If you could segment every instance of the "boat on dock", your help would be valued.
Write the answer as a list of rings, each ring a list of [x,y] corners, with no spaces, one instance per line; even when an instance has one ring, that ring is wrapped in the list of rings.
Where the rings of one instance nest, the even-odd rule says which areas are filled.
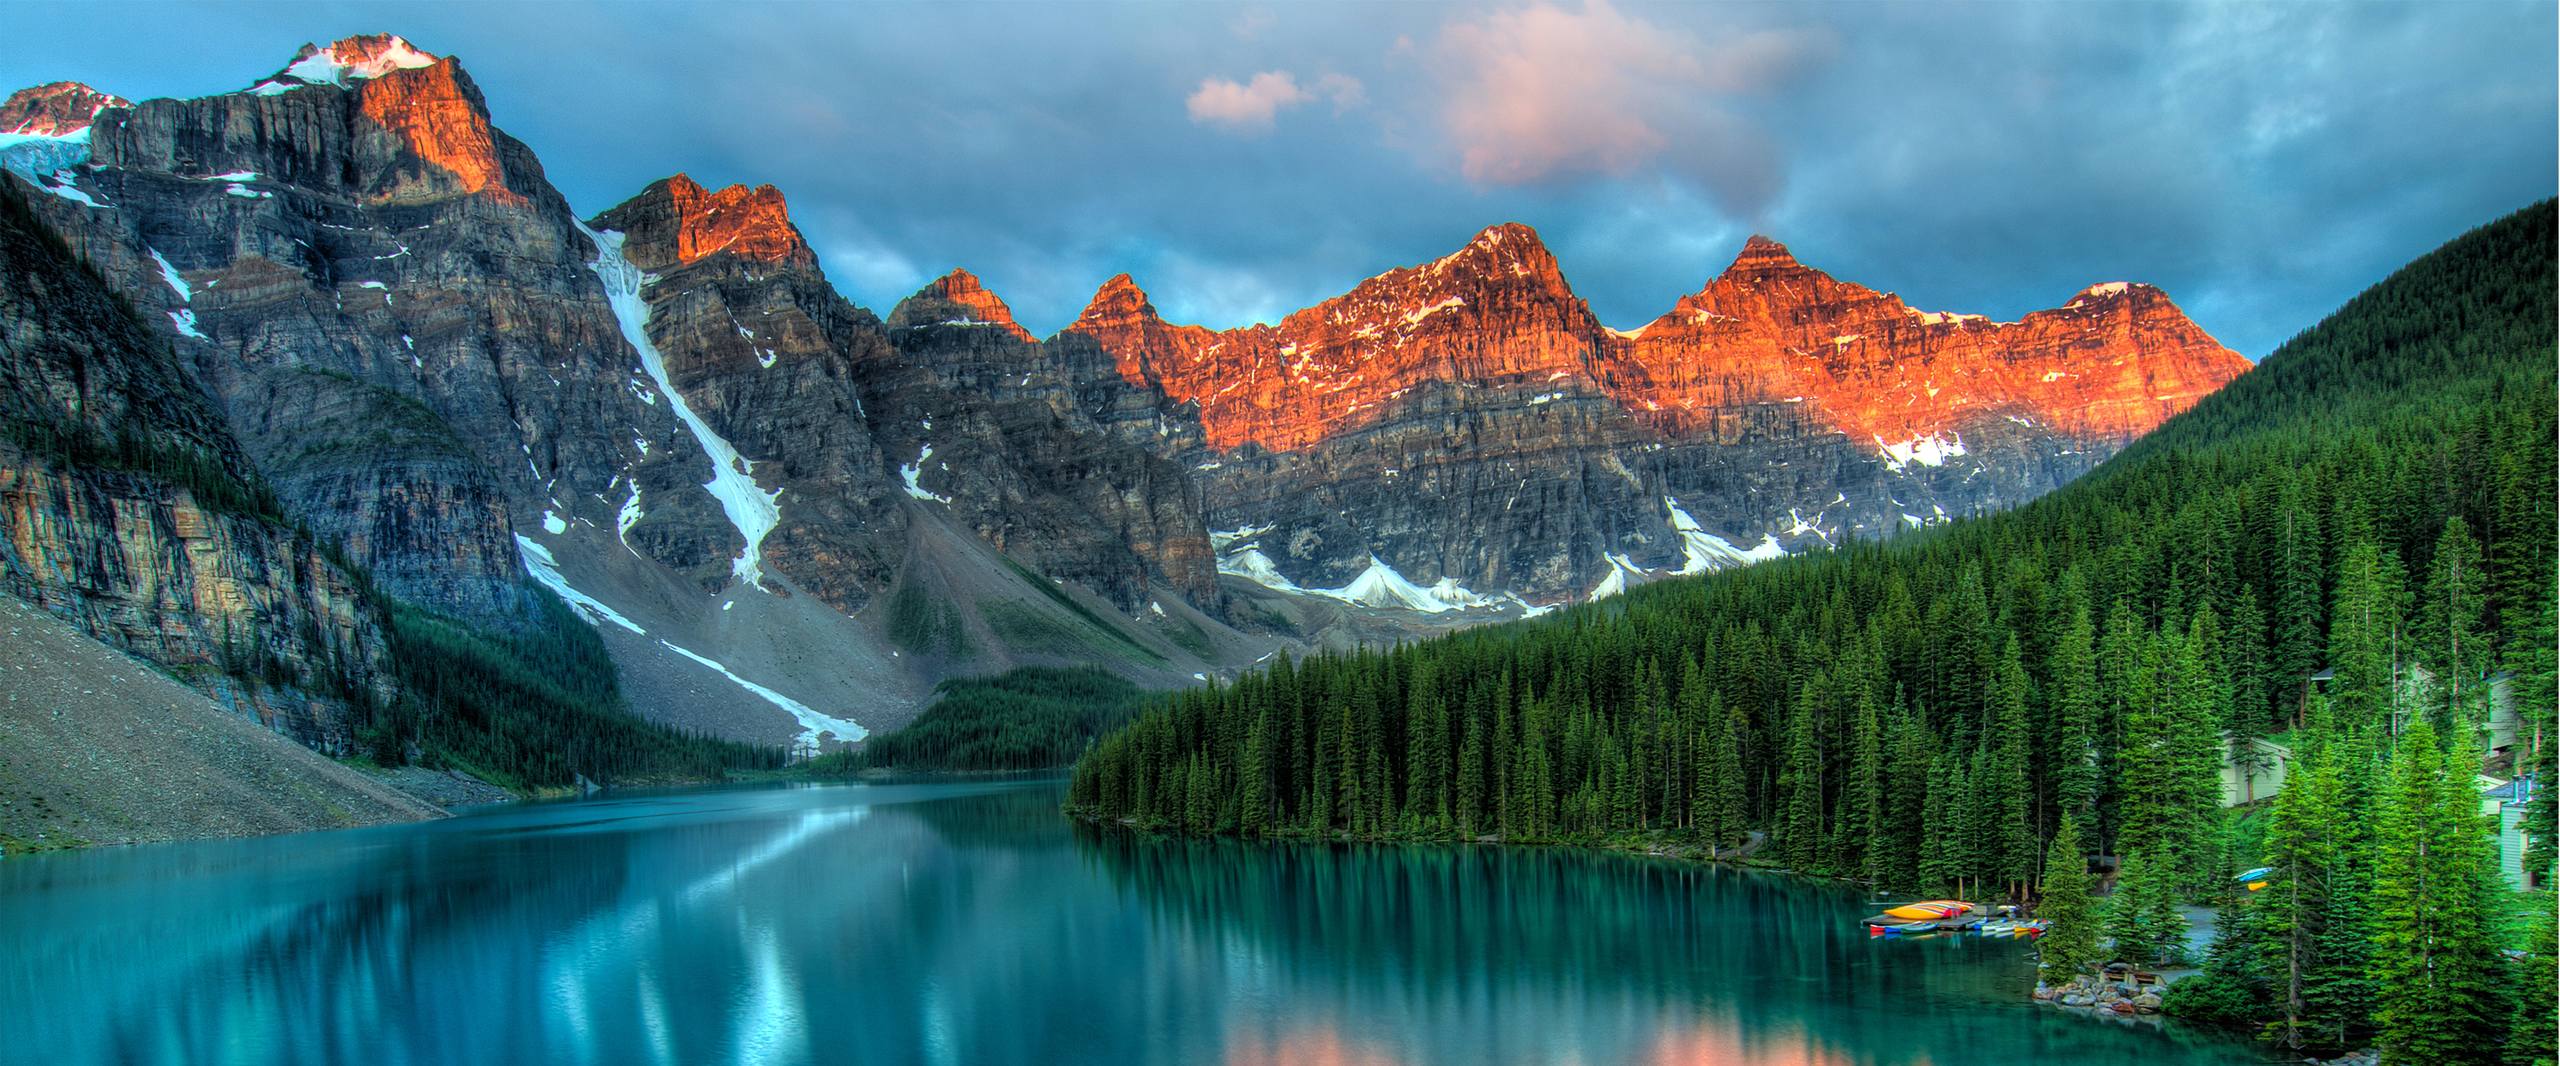
[[[1988,914],[1974,904],[1952,900],[1931,900],[1891,907],[1866,919],[1864,923],[1871,937],[1909,937],[1921,934],[1964,933],[2003,938],[2034,938],[2046,930],[2047,922],[2015,918],[2015,908],[2003,906]]]
[[[1974,904],[1955,900],[1929,900],[1891,907],[1866,919],[1864,923],[1872,936],[1901,935],[1925,932],[1964,930],[1980,923]]]

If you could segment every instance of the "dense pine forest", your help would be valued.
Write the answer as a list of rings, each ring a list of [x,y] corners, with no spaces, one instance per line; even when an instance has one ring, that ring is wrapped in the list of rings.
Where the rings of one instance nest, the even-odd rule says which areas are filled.
[[[1068,805],[1082,816],[1199,833],[1687,847],[1869,882],[1881,890],[2027,900],[2063,888],[2048,966],[2173,957],[2180,901],[2230,902],[2206,977],[2178,996],[2187,1015],[2259,1030],[2293,1048],[2380,1046],[2393,1062],[2534,1061],[2552,1055],[2549,922],[2528,937],[2496,861],[2474,774],[2550,773],[2554,737],[2555,207],[2548,201],[2475,231],[2408,266],[2267,357],[2261,366],[2076,483],[2021,509],[1879,544],[1861,543],[1697,579],[1659,583],[1552,617],[1381,652],[1324,655],[1160,701],[1077,763]],[[2283,791],[2225,812],[2223,766],[2264,771],[2271,745],[2293,757]],[[2085,893],[2093,862],[2118,882],[2100,946]],[[2551,789],[2530,812],[2531,867],[2550,874]],[[2490,752],[2486,725],[2505,706],[2522,718],[2513,745]],[[2263,891],[2238,893],[2231,879],[2245,864],[2277,867]]]

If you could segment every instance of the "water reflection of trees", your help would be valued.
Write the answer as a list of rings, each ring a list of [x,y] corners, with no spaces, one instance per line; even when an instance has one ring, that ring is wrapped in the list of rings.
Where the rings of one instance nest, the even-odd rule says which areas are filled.
[[[1359,1062],[1390,1055],[1382,1048],[1332,1044],[1337,1026],[1359,1034],[1410,1026],[1427,1017],[1470,1017],[1499,1031],[1520,1014],[1544,1027],[1579,1028],[1584,1054],[1625,1061],[1696,1061],[1687,1050],[1726,1049],[1706,1061],[1742,1063],[1902,1063],[1934,1061],[2044,1061],[2051,1055],[2090,1054],[2093,1062],[2130,1061],[2126,1036],[2028,1008],[2021,1000],[2032,979],[2024,945],[1963,938],[1876,944],[1856,921],[1873,907],[1854,890],[1697,864],[1572,850],[1368,845],[1272,845],[1147,835],[1086,825],[1075,839],[1087,863],[1163,921],[1200,939],[1241,941],[1301,991],[1328,986],[1336,1017],[1236,1045],[1268,1051],[1297,1040]],[[1492,1046],[1517,1053],[1538,1034],[1495,1032]]]

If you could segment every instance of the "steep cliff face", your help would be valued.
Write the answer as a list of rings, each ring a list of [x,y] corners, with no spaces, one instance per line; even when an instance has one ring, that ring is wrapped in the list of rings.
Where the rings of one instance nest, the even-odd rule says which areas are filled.
[[[323,751],[345,751],[371,708],[389,705],[396,695],[380,619],[354,580],[288,524],[275,498],[264,490],[212,402],[195,387],[168,348],[37,222],[17,188],[0,188],[0,431],[0,586],[102,641],[159,664],[218,700]]]
[[[626,469],[650,464],[642,444],[674,434],[672,420],[637,394],[632,363],[585,261],[589,248],[529,151],[493,127],[477,90],[455,61],[430,57],[393,38],[358,38],[304,51],[282,71],[242,92],[105,109],[85,131],[86,165],[47,176],[78,196],[39,197],[38,207],[123,293],[167,323],[169,338],[248,439],[263,443],[279,425],[291,431],[290,452],[378,458],[381,469],[346,477],[275,476],[291,507],[323,529],[366,532],[346,545],[399,596],[488,620],[515,600],[521,573],[510,545],[513,529],[549,515],[611,520],[602,499]],[[276,387],[314,369],[416,401],[449,427],[424,454],[377,439],[376,426],[336,419],[349,438],[332,444],[311,425],[288,425],[309,395]],[[404,479],[436,467],[482,471],[445,490],[398,492]],[[470,462],[452,466],[457,441]]]
[[[748,539],[709,486],[729,484],[629,335],[598,265],[604,256],[523,146],[499,130],[460,64],[383,36],[306,48],[284,69],[240,92],[106,109],[75,134],[0,147],[12,170],[36,183],[36,208],[156,323],[285,496],[281,503],[319,534],[336,538],[397,597],[488,625],[518,625],[527,573],[580,602],[561,574],[627,557],[615,583],[627,611],[689,621],[728,605]],[[779,742],[805,731],[783,691],[806,690],[759,630],[661,623],[654,634],[614,646],[634,708],[666,718],[716,692],[727,720],[688,723]],[[694,243],[714,248],[756,228],[752,201],[696,229]],[[644,527],[625,523],[648,491]]]
[[[1130,612],[1160,592],[1212,604],[1216,585],[1197,498],[1178,466],[1104,435],[1072,406],[998,384],[1040,368],[1038,350],[996,297],[965,272],[953,272],[899,305],[886,325],[833,292],[773,189],[706,191],[679,174],[595,219],[595,229],[622,234],[622,254],[647,271],[648,331],[674,385],[710,428],[754,467],[759,490],[775,493],[776,522],[762,544],[764,566],[847,613],[859,612],[890,585],[903,555],[914,508],[928,508],[1042,575],[1083,584]]]
[[[1631,579],[1731,565],[1850,535],[1874,536],[2018,502],[2059,485],[2247,368],[2148,286],[2109,283],[2016,323],[1912,310],[1897,299],[1805,268],[1775,242],[1755,237],[1727,272],[1653,323],[1629,332],[1601,327],[1530,229],[1506,223],[1433,263],[1389,271],[1273,325],[1220,331],[1167,324],[1126,275],[1108,281],[1069,331],[1108,352],[1124,383],[1159,398],[1158,411],[1198,419],[1203,438],[1182,453],[1201,478],[1227,570],[1267,585],[1351,592],[1383,584],[1425,588],[1430,608],[1468,608],[1513,595],[1543,604],[1615,591]]]
[[[456,437],[445,421],[415,398],[335,372],[298,364],[267,371],[234,407],[234,419],[247,452],[319,541],[339,545],[354,559],[368,560],[373,581],[403,597],[468,618],[505,621],[526,616],[524,583],[488,578],[519,573],[501,478]]]

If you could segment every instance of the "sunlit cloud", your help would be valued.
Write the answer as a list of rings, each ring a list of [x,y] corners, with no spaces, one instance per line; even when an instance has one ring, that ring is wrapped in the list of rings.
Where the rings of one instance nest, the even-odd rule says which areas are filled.
[[[1301,87],[1293,74],[1283,70],[1257,73],[1244,83],[1216,77],[1204,79],[1186,101],[1187,112],[1195,122],[1241,132],[1268,131],[1280,110],[1322,99],[1332,101],[1337,112],[1365,103],[1365,87],[1358,79],[1337,73],[1324,74],[1309,87]]]
[[[1780,165],[1776,144],[1725,106],[1725,99],[1781,88],[1831,53],[1832,37],[1825,31],[1753,30],[1712,38],[1632,17],[1602,0],[1588,0],[1577,9],[1544,4],[1448,23],[1432,57],[1443,77],[1445,131],[1465,178],[1485,184],[1527,184],[1586,175],[1622,175],[1654,163],[1685,170],[1742,214],[1758,210],[1775,195]]]

